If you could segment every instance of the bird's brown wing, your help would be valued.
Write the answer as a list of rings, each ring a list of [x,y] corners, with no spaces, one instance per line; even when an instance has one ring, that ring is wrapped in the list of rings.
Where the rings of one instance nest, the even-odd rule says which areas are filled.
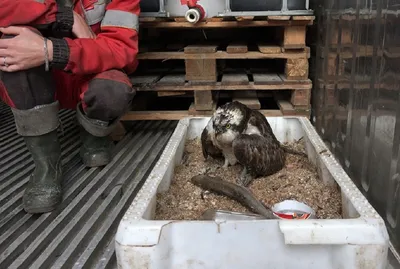
[[[211,136],[213,132],[212,122],[210,119],[210,121],[207,125],[203,130],[201,136],[201,142],[203,155],[206,160],[208,156],[214,157],[212,158],[217,158],[222,156],[222,151],[214,145],[211,139]]]
[[[279,144],[269,138],[265,137],[255,134],[241,134],[234,140],[233,145],[233,151],[235,156],[240,163],[253,173],[257,175],[261,175],[266,176],[270,175],[278,171],[283,168],[285,160],[285,154]]]

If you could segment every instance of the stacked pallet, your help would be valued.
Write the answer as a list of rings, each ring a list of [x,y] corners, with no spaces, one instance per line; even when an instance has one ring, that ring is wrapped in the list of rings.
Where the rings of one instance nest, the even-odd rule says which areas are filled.
[[[320,72],[316,80],[315,125],[321,133],[329,135],[337,132],[331,128],[341,129],[343,140],[345,136],[348,125],[347,121],[354,115],[365,113],[372,111],[377,115],[383,111],[390,113],[397,110],[397,92],[400,75],[397,67],[400,56],[400,42],[387,33],[395,33],[397,15],[388,13],[377,14],[368,10],[364,13],[354,14],[332,14],[320,25],[326,30],[322,38],[323,42],[317,50],[317,55],[321,59],[319,68]]]
[[[313,24],[314,16],[270,16],[263,18],[246,17],[236,18],[214,18],[194,25],[181,20],[155,19],[145,18],[141,27],[147,36],[142,39],[140,50],[138,57],[141,65],[145,71],[138,71],[132,78],[132,83],[139,93],[133,110],[124,119],[178,119],[190,115],[200,116],[211,115],[217,106],[225,101],[238,100],[254,109],[258,109],[267,116],[298,115],[309,116],[312,83],[309,77],[309,67],[310,49],[306,45],[306,26]],[[207,42],[197,42],[189,37],[191,33],[205,31],[213,29]],[[172,98],[176,98],[178,104],[188,104],[179,109],[153,109],[172,102]],[[246,37],[246,33],[254,28],[258,28],[259,33],[268,33],[268,38],[256,38],[254,33]],[[151,96],[156,96],[154,102],[159,106],[148,105]],[[192,32],[178,32],[188,28]],[[168,32],[168,36],[162,36],[162,32]],[[187,102],[185,98],[192,98]],[[268,103],[266,99],[274,101]]]
[[[368,89],[372,87],[376,89],[396,89],[394,82],[398,76],[389,71],[387,67],[391,65],[391,61],[397,62],[400,57],[400,43],[384,36],[386,32],[383,27],[390,27],[390,24],[385,24],[384,19],[389,20],[392,14],[382,14],[378,18],[376,11],[366,10],[364,14],[361,10],[359,14],[346,13],[344,14],[331,14],[328,20],[323,22],[326,26],[320,26],[326,30],[323,37],[323,43],[318,49],[318,54],[322,59],[321,74],[316,82],[316,87],[325,90],[325,95],[322,101],[321,105],[328,106],[338,105],[338,95],[336,91],[350,89],[359,90]],[[376,74],[377,70],[380,74]]]

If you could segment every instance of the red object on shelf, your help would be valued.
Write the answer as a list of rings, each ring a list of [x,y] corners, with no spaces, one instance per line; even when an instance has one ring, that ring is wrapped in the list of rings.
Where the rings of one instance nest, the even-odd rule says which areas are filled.
[[[197,7],[197,4],[198,0],[181,0],[181,5],[186,5],[191,8]]]

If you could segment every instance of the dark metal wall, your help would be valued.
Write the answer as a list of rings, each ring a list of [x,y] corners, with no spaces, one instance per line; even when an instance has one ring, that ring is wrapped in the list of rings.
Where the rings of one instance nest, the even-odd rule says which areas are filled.
[[[311,63],[314,88],[312,99],[313,107],[312,120],[323,139],[330,145],[331,149],[355,183],[385,220],[393,243],[396,249],[400,251],[400,113],[400,0],[350,0],[346,1],[324,0],[315,0],[311,4],[317,15],[316,23],[312,28],[309,36],[314,56]]]

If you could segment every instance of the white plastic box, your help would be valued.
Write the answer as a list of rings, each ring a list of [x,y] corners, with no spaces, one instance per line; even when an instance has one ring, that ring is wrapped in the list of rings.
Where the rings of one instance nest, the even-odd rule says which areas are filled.
[[[181,160],[186,139],[199,137],[209,118],[186,118],[180,121],[161,157],[121,221],[116,236],[116,254],[119,268],[130,269],[249,269],[263,268],[272,269],[386,269],[389,244],[388,234],[384,222],[356,187],[322,141],[308,119],[300,117],[272,117],[268,119],[275,134],[281,142],[291,142],[304,136],[309,160],[317,166],[320,178],[325,182],[339,185],[341,189],[344,219],[330,220],[311,219],[307,220],[246,220],[217,223],[213,221],[152,221],[155,212],[156,202],[156,193],[168,190],[174,172],[174,168]]]

